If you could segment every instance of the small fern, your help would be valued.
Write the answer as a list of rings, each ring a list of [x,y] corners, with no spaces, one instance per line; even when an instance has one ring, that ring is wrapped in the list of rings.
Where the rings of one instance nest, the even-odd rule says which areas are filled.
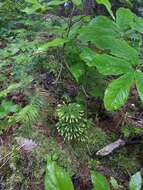
[[[41,110],[45,109],[45,103],[44,98],[42,93],[42,95],[38,93],[36,93],[36,95],[31,98],[30,104],[26,106],[18,113],[16,118],[17,122],[19,122],[26,126],[31,126],[37,122],[40,118],[40,116]]]
[[[89,126],[89,122],[88,120],[84,118],[84,112],[82,108],[79,104],[75,103],[71,103],[67,105],[63,105],[61,106],[57,109],[57,113],[59,120],[59,121],[56,126],[58,131],[64,138],[64,140],[71,141],[85,141],[86,137],[87,130]]]
[[[26,126],[30,126],[37,122],[39,118],[39,112],[37,108],[35,106],[31,105],[29,105],[25,106],[18,114],[16,119],[18,121],[16,122],[21,122],[22,124]]]

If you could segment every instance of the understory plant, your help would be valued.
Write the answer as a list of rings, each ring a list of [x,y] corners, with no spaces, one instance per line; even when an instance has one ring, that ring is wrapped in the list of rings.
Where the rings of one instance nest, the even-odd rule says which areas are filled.
[[[45,182],[45,190],[74,190],[74,187],[70,178],[69,174],[63,169],[57,165],[55,161],[48,160],[46,169]],[[118,183],[115,178],[111,177],[110,184],[108,181],[101,173],[95,171],[91,171],[90,173],[93,186],[92,190],[111,190],[111,186],[114,190],[123,189],[125,188],[120,185],[118,185]],[[129,183],[128,189],[131,190],[141,190],[142,186],[142,179],[141,172],[138,172],[131,176]]]
[[[68,103],[70,104],[59,105],[57,109],[57,113],[59,121],[58,122],[56,126],[59,133],[63,136],[65,140],[70,141],[85,141],[87,137],[87,131],[90,125],[88,120],[85,118],[85,114],[83,109],[82,109],[81,105],[80,105],[76,103]]]
[[[88,81],[90,77],[91,84],[94,81],[95,90],[94,94],[92,88],[92,92],[95,96],[99,96],[100,92],[104,86],[104,105],[107,111],[114,111],[122,107],[126,103],[131,89],[135,84],[140,98],[143,103],[143,94],[142,81],[143,77],[142,68],[142,58],[141,51],[143,27],[143,19],[134,14],[132,11],[126,8],[122,8],[118,9],[115,16],[113,14],[111,10],[111,4],[107,1],[97,1],[97,2],[105,5],[111,15],[111,19],[105,16],[98,16],[91,19],[88,16],[78,17],[72,15],[67,22],[61,22],[58,24],[62,27],[56,27],[52,32],[57,36],[52,41],[48,42],[41,43],[38,48],[37,53],[41,53],[48,52],[52,48],[59,48],[65,57],[66,59],[66,64],[64,64],[73,76],[78,83],[82,86],[86,95],[91,95],[89,88]],[[106,80],[109,86],[100,85],[104,83],[98,83],[98,79]],[[68,59],[70,59],[69,51],[72,55],[73,61]],[[88,76],[99,76],[95,79]],[[77,6],[75,1],[72,2]],[[56,31],[60,31],[58,35]],[[96,88],[99,84],[100,88]],[[78,6],[80,6],[79,2]],[[95,69],[95,73],[93,72]]]

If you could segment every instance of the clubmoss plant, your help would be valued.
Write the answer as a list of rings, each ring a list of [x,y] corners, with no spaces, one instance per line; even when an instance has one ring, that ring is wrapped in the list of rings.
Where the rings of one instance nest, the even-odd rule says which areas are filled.
[[[85,140],[87,137],[87,129],[88,129],[90,125],[88,120],[85,118],[85,114],[83,109],[82,109],[81,105],[80,105],[76,103],[68,103],[70,104],[60,105],[59,105],[57,109],[57,113],[59,120],[56,126],[58,131],[64,138],[64,140],[71,141],[85,141]]]

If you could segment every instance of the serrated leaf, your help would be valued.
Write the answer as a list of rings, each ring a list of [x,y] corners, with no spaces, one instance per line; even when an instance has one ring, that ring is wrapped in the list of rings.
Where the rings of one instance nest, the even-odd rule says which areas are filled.
[[[105,92],[104,99],[104,104],[106,109],[110,111],[112,111],[116,110],[120,108],[124,105],[128,98],[129,92],[133,81],[134,75],[134,73],[128,73],[122,76],[118,79],[112,81],[107,88]]]
[[[95,172],[91,171],[91,177],[93,185],[93,189],[96,190],[110,190],[110,186],[107,180],[103,175],[98,172]]]
[[[99,72],[104,75],[118,75],[133,71],[132,67],[130,63],[120,58],[117,58],[109,55],[103,54],[97,54],[93,59],[92,64],[95,65]]]
[[[47,51],[49,48],[56,47],[64,45],[64,42],[65,44],[68,40],[67,39],[57,38],[49,42],[47,42],[43,44],[38,48],[38,52]]]
[[[45,183],[45,190],[74,190],[74,188],[71,180],[70,177],[67,172],[66,172],[61,168],[53,161],[48,161],[46,170]]]
[[[143,73],[141,72],[136,72],[135,74],[135,78],[137,90],[140,98],[143,103]]]
[[[105,6],[112,17],[114,19],[116,18],[114,16],[111,8],[112,8],[111,4],[109,0],[97,0],[95,1],[99,4],[103,4]]]
[[[142,179],[141,172],[138,172],[134,174],[131,178],[129,184],[129,190],[141,190],[142,184]]]

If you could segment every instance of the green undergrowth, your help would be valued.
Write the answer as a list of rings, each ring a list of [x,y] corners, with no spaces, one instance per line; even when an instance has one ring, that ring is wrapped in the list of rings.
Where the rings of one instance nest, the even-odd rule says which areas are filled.
[[[108,156],[104,157],[97,157],[96,152],[114,140],[114,135],[109,136],[100,128],[92,127],[88,132],[89,137],[87,142],[73,144],[61,142],[59,142],[51,136],[50,137],[45,134],[42,134],[39,130],[35,128],[31,128],[28,132],[22,128],[18,129],[14,135],[11,149],[6,146],[1,146],[1,153],[0,157],[2,158],[6,155],[12,150],[12,156],[4,166],[0,173],[1,185],[4,189],[8,190],[12,190],[17,188],[17,187],[21,190],[28,190],[33,188],[37,190],[42,187],[40,186],[43,182],[43,177],[44,175],[46,162],[49,157],[57,162],[59,166],[63,167],[67,171],[69,172],[71,176],[75,174],[78,175],[82,175],[82,168],[85,163],[90,163],[91,167],[95,169],[104,168],[109,168],[110,172],[109,175],[115,175],[120,182],[120,175],[124,176],[128,176],[137,171],[140,167],[138,159],[138,155],[140,150],[138,146],[134,151],[129,150],[125,147],[120,149],[116,151],[112,154]],[[30,139],[34,141],[38,145],[30,152],[20,150],[16,150],[17,145],[16,141],[17,137],[22,137]]]

